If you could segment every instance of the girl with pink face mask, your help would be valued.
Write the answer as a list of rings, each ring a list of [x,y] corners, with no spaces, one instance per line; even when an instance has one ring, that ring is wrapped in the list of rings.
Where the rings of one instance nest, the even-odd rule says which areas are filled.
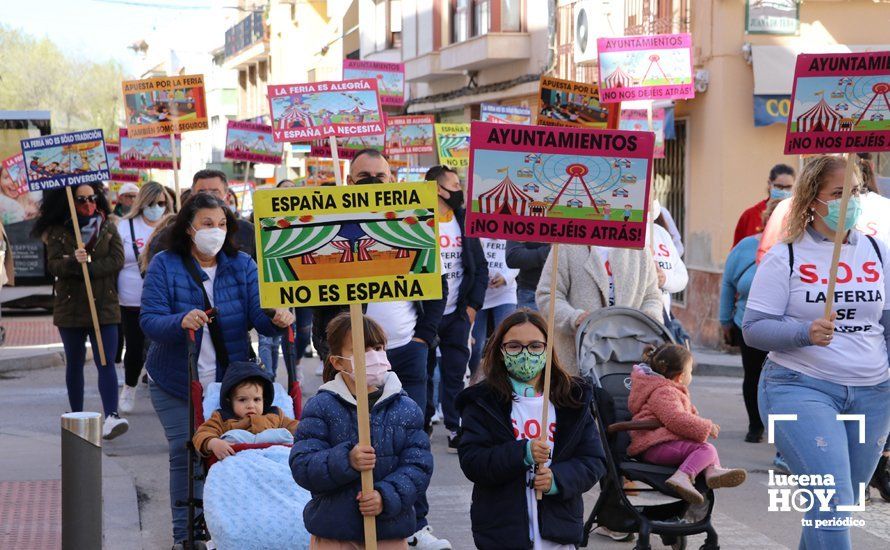
[[[385,350],[386,338],[382,328],[368,317],[363,317],[364,326],[366,375],[365,380],[355,380],[350,315],[343,313],[334,318],[327,327],[327,339],[331,353],[324,367],[323,384],[316,395],[305,406],[290,458],[293,477],[300,486],[312,492],[313,498],[304,511],[305,526],[312,536],[309,548],[318,549],[358,548],[363,541],[363,515],[376,517],[379,550],[407,548],[407,538],[415,533],[414,503],[426,489],[432,474],[433,462],[428,438],[423,429],[423,415],[419,407],[403,390],[397,375],[391,371]],[[372,445],[358,445],[355,384],[365,384],[368,391]],[[362,494],[360,477],[362,471],[374,471],[374,492]]]

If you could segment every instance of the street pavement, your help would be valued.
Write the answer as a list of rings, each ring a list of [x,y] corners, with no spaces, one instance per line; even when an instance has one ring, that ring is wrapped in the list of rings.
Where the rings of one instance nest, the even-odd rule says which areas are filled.
[[[28,359],[22,359],[21,370],[0,372],[0,489],[0,547],[18,550],[56,548],[58,538],[59,416],[68,410],[63,367],[28,368]],[[801,515],[794,512],[768,512],[767,475],[774,451],[769,444],[744,444],[745,423],[740,378],[701,375],[693,381],[692,394],[701,414],[718,422],[722,428],[717,444],[723,465],[748,469],[749,479],[741,488],[719,490],[713,519],[723,550],[749,548],[776,549],[797,548]],[[166,439],[149,400],[147,387],[140,385],[134,413],[129,415],[130,431],[119,439],[104,443],[106,549],[166,549],[172,543],[170,536]],[[436,466],[428,497],[431,504],[430,522],[438,536],[450,539],[455,549],[473,549],[468,513],[472,486],[461,473],[456,455],[447,454],[444,428],[438,425],[431,441]],[[852,528],[854,547],[866,549],[890,547],[890,504],[877,499],[863,512],[854,515],[866,521],[864,528]],[[86,410],[101,410],[93,364],[86,365]],[[41,543],[8,545],[25,528],[21,518],[26,517],[30,530],[46,533]],[[313,374],[318,360],[308,359],[302,363],[307,396],[315,391],[321,379]],[[611,541],[594,535],[588,548],[631,549],[632,543]],[[26,499],[10,491],[10,486],[42,491],[56,500]],[[596,488],[585,497],[588,512],[596,497]],[[702,545],[703,536],[690,538],[689,549]],[[30,508],[42,507],[43,513],[36,515]],[[652,547],[663,549],[656,537]],[[21,349],[0,352],[19,353]],[[32,352],[46,354],[46,349]]]

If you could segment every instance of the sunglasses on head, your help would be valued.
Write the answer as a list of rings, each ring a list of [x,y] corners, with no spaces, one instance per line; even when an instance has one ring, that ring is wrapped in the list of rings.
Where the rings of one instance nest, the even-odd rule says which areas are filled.
[[[91,194],[93,195],[79,196],[75,197],[75,201],[81,204],[91,203],[95,203],[97,198],[96,194]]]

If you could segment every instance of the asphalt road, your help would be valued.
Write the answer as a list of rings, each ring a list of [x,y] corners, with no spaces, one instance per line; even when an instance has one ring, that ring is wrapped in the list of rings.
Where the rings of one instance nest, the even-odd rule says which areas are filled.
[[[800,514],[792,512],[768,512],[767,473],[774,452],[769,444],[747,444],[742,441],[745,431],[744,412],[741,394],[741,378],[699,377],[693,381],[692,396],[702,415],[712,418],[723,427],[717,444],[724,465],[747,468],[750,477],[742,487],[719,491],[714,517],[722,549],[760,548],[764,549],[797,548],[800,529]],[[141,540],[145,549],[164,549],[171,544],[168,501],[167,447],[160,424],[151,406],[146,387],[140,385],[135,412],[129,416],[131,428],[128,434],[105,445],[105,453],[116,458],[134,478],[140,505]],[[63,368],[10,372],[0,376],[0,425],[58,437],[59,414],[66,412],[67,402]],[[449,538],[455,549],[473,549],[469,526],[470,484],[461,473],[456,455],[447,454],[444,428],[438,426],[432,440],[436,469],[428,495],[431,503],[430,522],[438,536]],[[890,504],[877,500],[855,516],[865,520],[865,527],[852,529],[854,547],[866,549],[890,547]],[[100,410],[94,367],[87,365],[86,409]],[[306,360],[303,365],[308,393],[316,389],[321,379],[314,375],[316,360]],[[621,543],[594,536],[589,547],[609,549],[632,548],[632,543]],[[703,540],[703,536],[690,539],[689,548],[697,548]],[[588,510],[597,495],[595,488],[588,496]],[[662,546],[653,541],[655,549]]]

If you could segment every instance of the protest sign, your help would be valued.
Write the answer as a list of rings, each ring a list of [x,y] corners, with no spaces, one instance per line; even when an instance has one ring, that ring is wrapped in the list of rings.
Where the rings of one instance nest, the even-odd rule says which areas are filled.
[[[336,181],[336,177],[334,171],[334,164],[332,160],[328,159],[310,158],[306,158],[306,174],[305,185],[310,186],[335,185]],[[343,177],[342,171],[345,166],[341,162],[341,177]]]
[[[106,154],[108,161],[110,176],[111,181],[119,184],[122,183],[132,182],[134,183],[139,181],[139,174],[138,170],[130,170],[122,168],[120,164],[120,144],[117,142],[106,142]],[[112,191],[118,191],[113,186]]]
[[[273,142],[272,126],[250,122],[243,122],[228,120],[224,154],[224,158],[254,163],[281,164],[283,153],[283,144]]]
[[[434,117],[430,115],[421,115],[419,116],[394,116],[386,118],[386,127],[385,150],[387,155],[434,153]]]
[[[531,124],[531,111],[528,107],[516,106],[510,106],[487,103],[482,103],[480,107],[480,121],[496,123]]]
[[[183,76],[157,77],[144,80],[124,81],[122,85],[129,133],[134,138],[161,136],[188,131],[209,129],[206,105],[203,75],[185,75]]]
[[[379,98],[377,94],[377,82],[373,79],[358,79],[354,80],[334,81],[288,85],[269,85],[268,92],[273,130],[273,137],[276,142],[299,142],[316,140],[333,136],[346,136],[355,137],[385,133]]]
[[[694,97],[694,91],[691,48],[692,43],[690,34],[598,38],[600,98],[603,103],[650,99],[657,100],[686,99]]]
[[[131,137],[127,129],[121,128],[119,132],[120,153],[119,162],[121,168],[130,169],[173,169],[173,160],[171,156],[171,144],[169,139],[165,137],[147,138],[137,138]],[[175,135],[177,161],[181,163],[181,136]]]
[[[104,137],[101,129],[90,130],[63,134],[50,135],[21,140],[21,144],[29,187],[30,191],[38,191],[60,188],[73,185],[90,184],[110,179],[105,149]]]
[[[439,162],[451,168],[461,168],[469,166],[470,134],[470,124],[435,124],[435,130]]]
[[[364,149],[374,149],[383,152],[385,140],[384,134],[374,135],[355,137],[340,137],[336,138],[339,155],[338,159],[346,159],[350,160],[354,158],[355,154]],[[311,157],[324,158],[332,158],[332,152],[329,140],[312,141],[310,152]]]
[[[540,92],[539,111],[537,121],[539,125],[575,127],[605,128],[607,123],[607,112],[600,102],[599,90],[596,85],[576,82],[548,77],[542,77],[540,84]]]
[[[785,154],[792,154],[883,151],[890,150],[890,51],[841,54],[802,54],[797,57],[790,114],[786,128]]]
[[[425,174],[426,174],[430,167],[416,166],[402,166],[397,168],[396,173],[396,182],[403,182],[424,181]]]
[[[441,285],[436,214],[438,199],[436,183],[393,184],[266,190],[255,192],[255,220],[261,303],[266,307],[318,306],[401,300],[425,300],[441,298]]]
[[[467,224],[468,236],[498,238],[511,240],[600,245],[617,247],[640,248],[644,246],[649,195],[650,167],[654,144],[653,133],[495,124],[473,122],[472,129]]]
[[[642,109],[623,109],[620,116],[619,129],[630,131],[649,131],[649,121],[647,111]],[[654,109],[652,112],[652,130],[655,134],[654,158],[664,158],[665,113],[665,109]]]
[[[20,195],[28,193],[29,190],[23,155],[19,153],[2,161],[3,172],[4,176],[2,183],[3,193],[12,198],[16,198]]]
[[[387,62],[347,59],[343,59],[343,80],[358,79],[373,79],[377,81],[378,91],[382,105],[393,106],[400,106],[404,104],[405,88],[404,64]]]

